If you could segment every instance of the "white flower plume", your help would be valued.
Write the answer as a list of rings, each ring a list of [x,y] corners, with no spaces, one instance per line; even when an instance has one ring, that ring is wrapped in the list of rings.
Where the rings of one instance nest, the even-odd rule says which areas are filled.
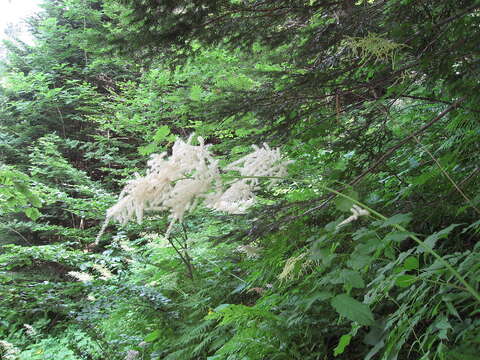
[[[240,175],[240,179],[230,183],[228,188],[223,192],[218,192],[207,200],[207,206],[219,210],[235,214],[244,213],[255,201],[255,196],[254,191],[258,189],[260,180],[264,177],[267,178],[269,185],[271,186],[287,175],[287,165],[292,162],[283,159],[279,149],[271,149],[267,144],[263,144],[263,148],[253,145],[253,152],[241,158],[227,166],[224,170],[237,171]]]
[[[123,224],[134,218],[141,224],[145,211],[157,210],[169,212],[170,224],[165,236],[168,237],[175,223],[182,220],[186,212],[191,211],[202,199],[208,208],[234,214],[243,213],[248,208],[254,204],[255,198],[254,192],[258,187],[261,177],[274,177],[267,181],[271,186],[287,173],[286,167],[290,162],[283,159],[279,149],[272,149],[266,144],[261,147],[253,146],[254,151],[229,165],[223,170],[232,171],[239,171],[240,179],[227,184],[227,190],[223,188],[218,165],[218,160],[214,159],[202,137],[197,138],[199,145],[192,145],[193,135],[187,141],[177,140],[173,146],[171,155],[168,159],[166,153],[152,155],[148,165],[149,169],[144,177],[139,176],[128,182],[122,191],[116,204],[107,210],[106,220],[97,238],[97,244],[111,218]]]
[[[349,210],[352,212],[352,216],[349,217],[337,225],[337,229],[338,228],[351,222],[356,221],[359,217],[363,216],[367,216],[371,214],[367,211],[368,210],[362,208],[357,205],[353,205],[351,209]]]
[[[79,281],[84,282],[89,282],[94,280],[94,277],[88,273],[85,272],[69,271],[68,274],[69,275]]]

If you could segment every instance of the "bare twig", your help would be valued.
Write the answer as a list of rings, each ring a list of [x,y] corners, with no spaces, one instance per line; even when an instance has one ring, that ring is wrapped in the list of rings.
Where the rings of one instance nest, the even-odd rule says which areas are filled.
[[[353,181],[347,185],[352,186],[359,182],[367,175],[375,170],[379,166],[389,158],[397,150],[407,143],[412,139],[421,134],[429,128],[435,123],[442,119],[443,117],[456,108],[464,101],[464,98],[458,100],[447,108],[425,125],[402,140],[388,150],[379,158],[375,161],[373,165],[356,177]],[[329,201],[336,197],[336,194],[332,194],[321,204],[308,210],[299,216],[303,216],[320,209],[327,205]]]
[[[31,246],[33,246],[33,244],[26,239],[22,234],[13,228],[7,226],[6,228],[20,236],[25,242]]]

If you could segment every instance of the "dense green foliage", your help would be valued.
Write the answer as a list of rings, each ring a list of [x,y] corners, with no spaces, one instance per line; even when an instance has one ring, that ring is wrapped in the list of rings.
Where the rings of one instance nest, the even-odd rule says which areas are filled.
[[[480,0],[313,0],[309,1],[257,0],[158,1],[150,0],[44,0],[43,11],[28,21],[35,39],[33,46],[14,39],[4,43],[8,54],[3,61],[0,88],[0,359],[169,359],[252,360],[273,359],[477,360],[480,349],[480,180],[480,80]],[[170,150],[177,137],[185,139],[194,133],[204,137],[222,166],[250,152],[252,144],[268,143],[292,160],[287,178],[258,190],[255,206],[246,213],[231,215],[198,206],[174,227],[170,238],[163,237],[169,223],[167,212],[150,212],[141,224],[110,224],[96,243],[107,209],[112,206],[125,183],[144,172],[149,155]]]

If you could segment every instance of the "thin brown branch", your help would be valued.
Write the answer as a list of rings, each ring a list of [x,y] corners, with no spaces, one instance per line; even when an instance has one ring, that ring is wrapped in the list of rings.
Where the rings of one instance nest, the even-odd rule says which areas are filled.
[[[401,95],[397,97],[414,99],[418,100],[422,100],[434,103],[441,103],[449,105],[450,105],[454,104],[452,102],[440,99],[436,99],[431,97],[418,96],[408,95]],[[462,106],[462,108],[475,112],[480,113],[480,110]]]
[[[413,138],[424,151],[428,154],[438,167],[446,178],[450,181],[456,190],[470,205],[480,216],[480,211],[474,204],[471,200],[461,189],[457,184],[450,176],[442,166],[440,163],[428,149],[415,137],[413,137]]]
[[[181,260],[185,265],[187,269],[189,278],[193,280],[194,276],[192,267],[188,259],[188,254],[186,258],[182,253],[175,245],[172,240],[168,237],[167,240],[174,249],[179,256]]]
[[[464,100],[464,98],[458,100],[447,108],[425,125],[402,140],[388,150],[379,158],[375,161],[373,165],[359,175],[352,181],[347,185],[352,186],[356,184],[361,181],[364,177],[374,171],[379,166],[387,160],[397,150],[407,143],[415,137],[421,134],[429,128],[434,124],[440,120],[450,112],[459,106]],[[329,201],[336,197],[336,194],[332,194],[321,204],[306,211],[300,216],[303,216],[320,209],[327,205]]]
[[[480,167],[476,167],[472,172],[471,174],[470,174],[457,185],[461,186],[467,183],[479,172],[480,172]]]

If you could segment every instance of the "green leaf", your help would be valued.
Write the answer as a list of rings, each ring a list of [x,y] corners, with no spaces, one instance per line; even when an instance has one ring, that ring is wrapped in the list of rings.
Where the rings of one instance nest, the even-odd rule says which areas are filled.
[[[414,235],[414,233],[405,231],[394,231],[396,232],[392,232],[386,235],[384,240],[387,241],[401,242],[410,237],[413,235]]]
[[[14,185],[16,189],[16,190],[25,195],[26,195],[27,192],[29,192],[28,188],[24,183],[18,182],[14,180]]]
[[[149,145],[143,146],[138,147],[138,150],[139,154],[145,156],[145,155],[149,155],[153,153],[157,150],[157,145],[154,143],[150,143]]]
[[[196,101],[200,101],[202,98],[203,92],[201,87],[197,85],[195,85],[191,88],[189,96],[191,100]]]
[[[367,305],[362,303],[358,301],[346,294],[338,295],[331,300],[331,304],[334,308],[340,315],[357,322],[362,325],[370,325],[374,323],[374,318],[373,314]]]
[[[307,298],[302,302],[304,305],[303,309],[304,311],[308,311],[315,302],[319,301],[323,301],[328,299],[332,297],[334,295],[330,292],[326,291],[319,291],[321,292],[317,292],[313,295],[308,298]]]
[[[154,142],[158,143],[163,141],[167,138],[170,133],[170,129],[167,125],[163,125],[158,129],[157,130],[153,138]]]
[[[355,203],[351,200],[340,196],[336,199],[335,204],[337,209],[341,211],[350,211],[350,210],[354,204]],[[356,200],[358,200],[359,197],[357,192],[353,190],[348,191],[344,194]]]
[[[147,335],[144,339],[145,342],[153,342],[159,338],[160,338],[161,334],[160,330],[156,330]]]
[[[452,329],[452,325],[449,323],[448,318],[444,315],[442,316],[437,318],[434,324],[435,328],[440,329],[447,330]]]
[[[341,278],[342,278],[344,283],[351,286],[353,288],[364,288],[365,284],[359,272],[358,271],[350,270],[342,270],[341,274]]]
[[[405,288],[403,287],[408,287],[412,284],[417,280],[417,277],[412,275],[410,275],[404,274],[406,275],[401,275],[396,278],[395,283],[398,287]]]
[[[334,350],[334,356],[337,356],[343,353],[345,349],[350,343],[352,336],[348,334],[346,335],[342,335],[339,342],[337,346]]]
[[[41,214],[38,209],[34,208],[28,208],[24,210],[24,212],[28,217],[34,221],[38,219],[41,215]]]
[[[39,198],[34,194],[32,193],[26,184],[13,180],[14,185],[15,189],[22,194],[29,200],[32,205],[36,207],[40,207],[41,206],[41,202]]]
[[[417,258],[415,257],[409,257],[407,258],[406,258],[403,264],[405,270],[409,271],[410,270],[418,269],[419,267],[419,262]]]
[[[436,246],[436,244],[439,239],[447,237],[450,232],[454,229],[463,224],[451,224],[451,225],[444,229],[427,237],[424,241],[425,245],[426,245],[432,249]],[[417,251],[417,252],[422,253],[425,251],[422,247],[419,247]]]
[[[239,137],[242,137],[248,135],[252,132],[252,130],[243,128],[240,128],[235,130],[235,135]]]
[[[407,213],[405,214],[397,214],[385,220],[381,226],[382,228],[385,227],[397,225],[404,225],[408,224],[411,220],[412,219],[412,215],[411,213]]]
[[[41,207],[42,204],[40,199],[35,195],[32,192],[31,196],[28,197],[29,200],[34,207]]]
[[[373,257],[369,255],[353,252],[349,260],[347,261],[347,265],[351,267],[351,268],[355,270],[359,270],[368,265],[373,261]]]
[[[24,193],[24,194],[33,206],[38,207],[42,206],[41,205],[41,202],[39,198],[33,193],[28,189],[26,189]]]

